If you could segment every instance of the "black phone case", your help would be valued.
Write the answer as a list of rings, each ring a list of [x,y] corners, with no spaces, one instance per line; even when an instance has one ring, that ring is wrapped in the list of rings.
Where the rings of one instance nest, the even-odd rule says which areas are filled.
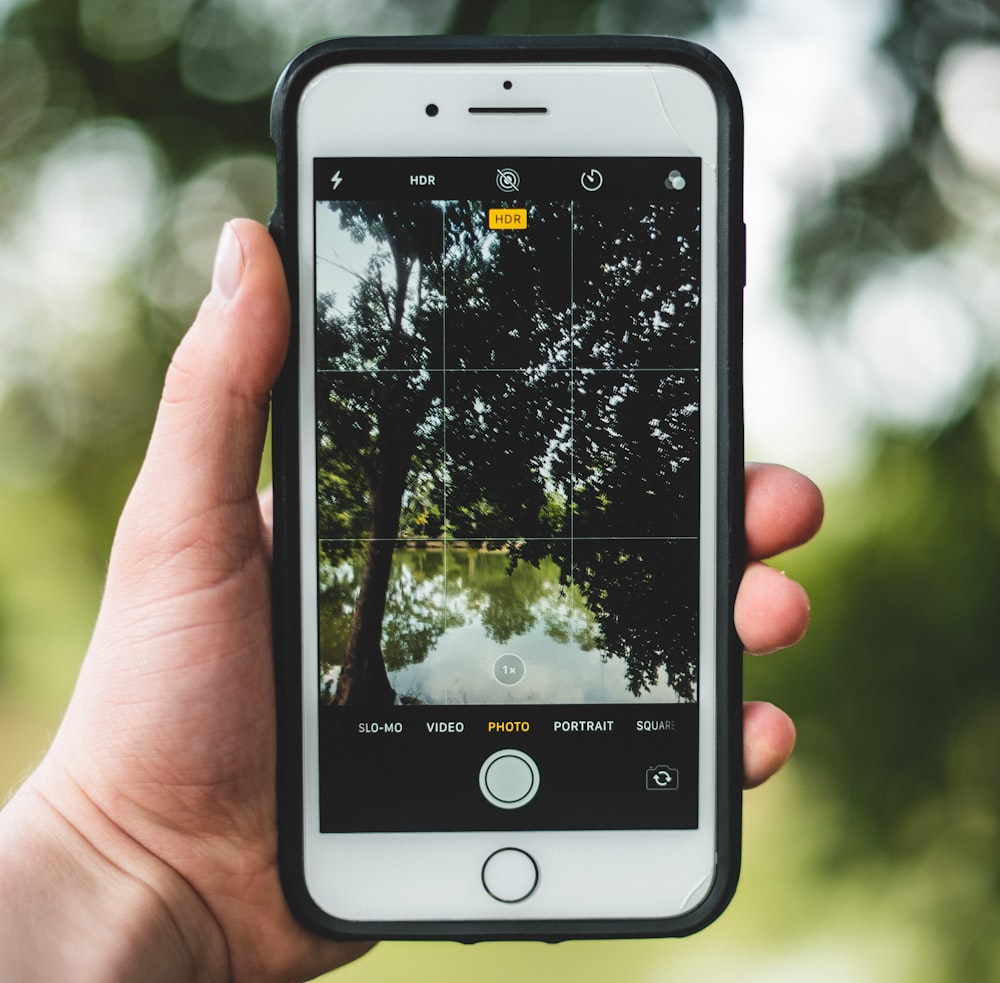
[[[274,660],[277,709],[277,792],[280,872],[289,907],[302,924],[321,935],[345,939],[543,940],[683,936],[700,930],[721,914],[735,891],[740,867],[742,775],[742,647],[733,628],[732,610],[743,567],[742,295],[745,278],[745,240],[742,210],[743,128],[741,100],[733,77],[716,55],[693,43],[671,38],[627,36],[542,36],[534,37],[391,37],[330,39],[307,48],[289,64],[276,84],[271,111],[271,133],[277,149],[277,201],[269,227],[282,255],[291,294],[293,332],[287,360],[273,393],[274,564],[273,585]],[[718,380],[719,402],[718,517],[720,613],[718,617],[717,860],[715,881],[706,899],[695,909],[677,917],[660,919],[350,922],[330,916],[316,905],[309,893],[304,876],[300,612],[298,471],[297,296],[298,269],[296,216],[297,112],[304,88],[317,73],[342,63],[575,62],[581,61],[671,63],[691,69],[708,82],[719,106],[719,213]]]

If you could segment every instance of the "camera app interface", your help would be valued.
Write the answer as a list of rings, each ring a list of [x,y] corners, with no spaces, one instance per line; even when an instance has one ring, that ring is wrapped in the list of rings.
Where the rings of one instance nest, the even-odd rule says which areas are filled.
[[[325,830],[487,828],[611,828],[622,824],[608,795],[631,795],[643,804],[633,825],[655,827],[696,825],[700,499],[700,161],[695,159],[419,159],[320,159],[315,162],[315,489],[322,823]],[[418,805],[400,816],[399,797],[413,772],[419,774]],[[630,783],[615,791],[623,760],[636,763]]]

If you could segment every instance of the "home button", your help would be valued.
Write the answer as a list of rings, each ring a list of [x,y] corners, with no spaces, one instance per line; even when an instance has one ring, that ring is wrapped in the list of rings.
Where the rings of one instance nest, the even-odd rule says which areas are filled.
[[[532,894],[538,882],[539,873],[537,865],[532,857],[524,851],[516,848],[504,848],[496,851],[488,857],[482,868],[482,882],[487,892],[496,900],[506,903],[514,903],[522,901]]]

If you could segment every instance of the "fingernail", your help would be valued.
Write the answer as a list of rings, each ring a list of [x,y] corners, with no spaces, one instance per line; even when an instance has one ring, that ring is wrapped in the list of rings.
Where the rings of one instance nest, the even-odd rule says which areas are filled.
[[[244,267],[242,248],[238,238],[232,228],[231,223],[227,223],[222,230],[215,258],[212,280],[212,293],[218,298],[225,302],[233,300],[239,288],[242,279]]]

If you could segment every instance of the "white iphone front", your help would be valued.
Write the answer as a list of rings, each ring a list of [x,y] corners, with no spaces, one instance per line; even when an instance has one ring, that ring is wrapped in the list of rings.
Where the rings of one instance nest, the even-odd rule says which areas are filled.
[[[720,673],[727,672],[725,517],[720,521],[720,453],[719,333],[719,107],[713,87],[687,65],[619,60],[477,62],[350,61],[320,71],[301,89],[295,114],[297,292],[298,546],[301,609],[301,860],[306,890],[316,906],[344,927],[423,923],[489,926],[676,919],[704,903],[718,877]]]

